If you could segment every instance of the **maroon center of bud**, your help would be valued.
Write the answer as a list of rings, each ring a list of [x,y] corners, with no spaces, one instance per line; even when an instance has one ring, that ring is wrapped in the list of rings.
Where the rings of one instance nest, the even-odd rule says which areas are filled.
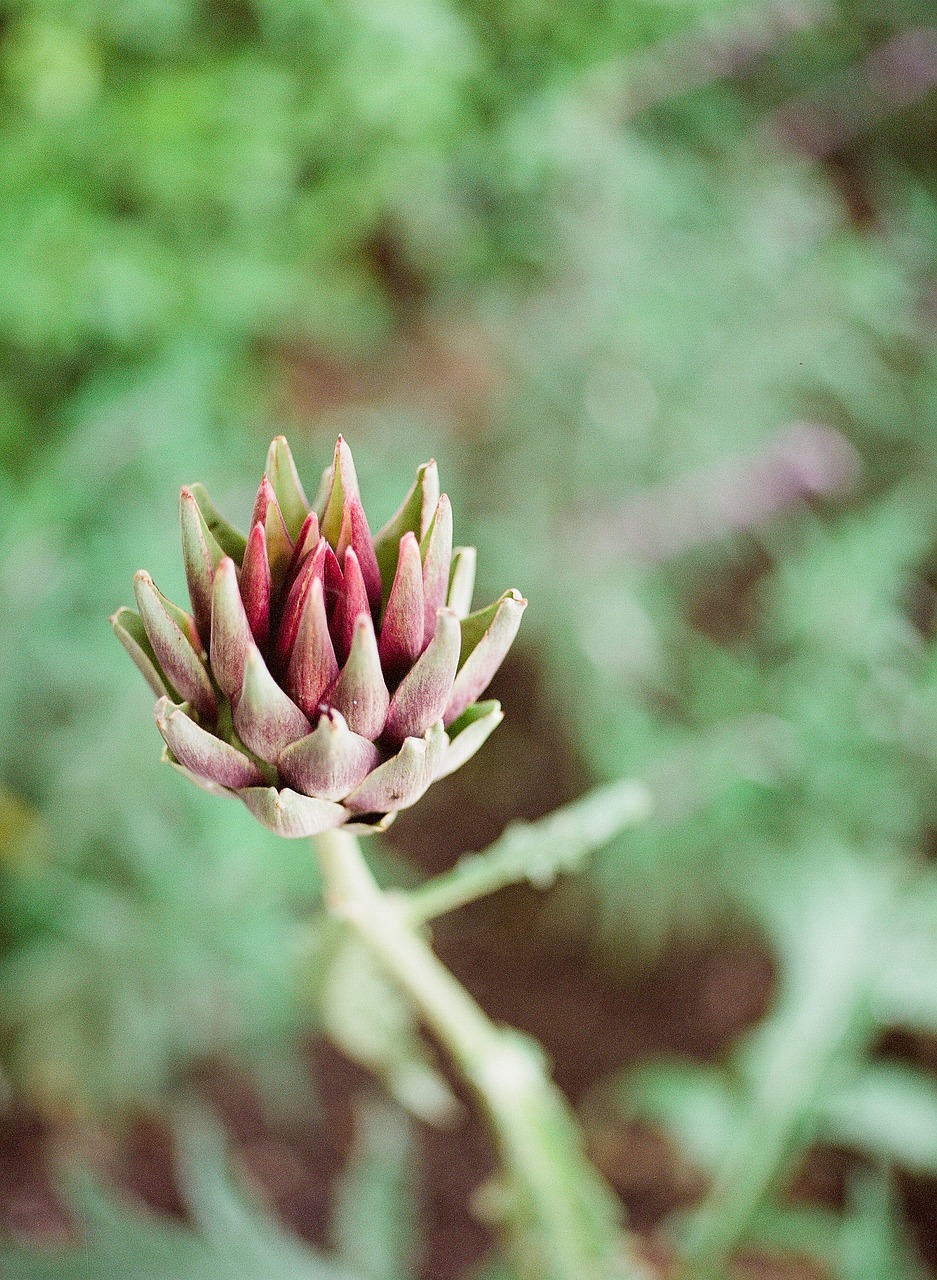
[[[428,514],[421,511],[417,528],[401,530],[397,536],[396,571],[392,582],[383,582],[375,545],[358,492],[356,478],[347,445],[339,441],[323,515],[311,511],[300,523],[293,508],[294,541],[289,535],[274,486],[265,474],[258,491],[238,582],[250,635],[278,684],[310,720],[337,708],[358,731],[381,741],[390,700],[425,654],[424,667],[433,668],[437,609],[444,604],[451,557],[451,513],[445,495],[434,504],[428,531],[420,527]],[[443,670],[428,680],[416,680],[409,701],[419,703],[425,683],[428,704],[426,716],[412,712],[406,723],[418,724],[441,713],[440,683],[453,680],[451,653]],[[397,724],[386,745],[393,752],[401,741]]]

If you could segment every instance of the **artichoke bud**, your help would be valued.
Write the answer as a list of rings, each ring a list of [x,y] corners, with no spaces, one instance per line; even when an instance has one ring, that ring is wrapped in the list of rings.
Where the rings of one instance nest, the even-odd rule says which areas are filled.
[[[263,824],[286,837],[310,836],[346,824],[354,831],[383,831],[398,811],[415,803],[429,786],[469,760],[503,718],[498,702],[478,702],[514,639],[527,601],[511,590],[485,609],[471,613],[475,549],[453,546],[452,511],[433,460],[423,465],[398,511],[376,536],[371,534],[350,448],[341,437],[310,506],[285,437],[272,441],[246,538],[217,511],[201,484],[182,489],[180,501],[183,559],[192,612],[168,602],[144,570],[134,580],[138,612],[122,607],[111,620],[117,635],[156,695],[155,717],[170,763],[207,791],[238,796]]]

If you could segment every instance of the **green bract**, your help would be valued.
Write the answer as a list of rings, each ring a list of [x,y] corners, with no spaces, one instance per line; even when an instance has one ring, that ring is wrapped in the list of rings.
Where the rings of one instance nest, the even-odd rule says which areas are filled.
[[[207,790],[238,796],[269,829],[286,836],[309,836],[349,823],[357,831],[385,829],[397,811],[415,803],[432,782],[451,773],[474,754],[503,717],[498,702],[477,702],[513,642],[527,601],[511,590],[487,608],[470,614],[475,549],[452,547],[452,506],[440,490],[435,462],[420,467],[413,487],[390,522],[373,538],[362,506],[351,451],[339,436],[333,462],[323,475],[317,500],[309,507],[285,437],[273,440],[246,538],[222,518],[199,485],[181,490],[182,541],[191,614],[168,601],[143,569],[134,577],[138,612],[121,607],[111,620],[116,633],[158,697],[154,712],[169,762]]]

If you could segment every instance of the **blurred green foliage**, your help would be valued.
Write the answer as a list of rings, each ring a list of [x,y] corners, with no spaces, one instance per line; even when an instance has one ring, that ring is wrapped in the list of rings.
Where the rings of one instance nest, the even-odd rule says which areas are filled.
[[[322,1026],[418,1113],[449,1103],[406,1011],[387,1001],[381,1025],[347,999],[354,958],[306,922],[319,893],[307,850],[268,837],[244,814],[162,776],[144,694],[104,621],[144,563],[172,596],[182,594],[173,505],[179,484],[202,478],[232,516],[244,518],[269,425],[286,404],[301,470],[317,476],[335,427],[350,431],[370,508],[385,515],[418,461],[436,452],[464,540],[478,543],[482,594],[517,584],[533,601],[526,626],[549,714],[595,781],[637,773],[655,790],[658,812],[554,896],[548,925],[589,937],[614,966],[655,953],[670,938],[745,918],[770,944],[780,971],[774,1010],[720,1073],[668,1065],[611,1084],[604,1097],[614,1116],[644,1111],[671,1130],[716,1189],[681,1232],[705,1261],[748,1239],[816,1253],[844,1280],[918,1274],[888,1187],[891,1166],[935,1173],[933,1078],[871,1063],[870,1047],[883,1028],[937,1031],[932,856],[937,774],[937,379],[933,327],[937,235],[933,14],[923,0],[774,5],[448,0],[131,0],[127,3],[12,0],[0,4],[0,993],[3,1070],[15,1090],[53,1111],[110,1113],[168,1094],[195,1061],[226,1053],[271,1070],[305,1028]],[[364,1159],[345,1176],[349,1208],[337,1231],[345,1260],[363,1276],[411,1274],[413,1224],[406,1171]],[[781,1204],[776,1194],[808,1143],[837,1142],[874,1159],[833,1224]],[[467,400],[406,353],[456,322],[480,369]],[[312,425],[290,400],[286,368],[309,356],[334,362],[363,384],[341,401],[323,394]],[[165,1274],[209,1274],[199,1241],[179,1233]],[[141,1229],[84,1192],[79,1211],[124,1239]],[[517,765],[520,735],[491,742],[484,786]],[[390,354],[404,369],[385,395],[366,375]],[[389,1226],[385,1245],[354,1237],[355,1214]],[[338,1275],[338,1264],[296,1254],[296,1275]],[[865,964],[886,936],[892,952],[871,986]],[[793,1094],[776,1084],[790,1063],[811,1085]],[[10,1274],[49,1274],[19,1251]],[[376,1144],[394,1123],[372,1113]]]
[[[68,1280],[103,1280],[116,1274],[142,1280],[156,1275],[184,1280],[222,1280],[235,1275],[250,1280],[393,1280],[402,1272],[391,1269],[394,1250],[381,1235],[388,1222],[396,1224],[398,1236],[405,1232],[407,1214],[412,1211],[405,1180],[408,1154],[405,1124],[398,1115],[391,1119],[372,1103],[370,1111],[362,1109],[360,1129],[362,1144],[370,1148],[372,1167],[363,1167],[359,1156],[353,1157],[335,1214],[369,1215],[372,1230],[358,1238],[356,1251],[363,1266],[347,1268],[341,1259],[315,1251],[284,1231],[274,1218],[246,1199],[228,1167],[222,1135],[202,1114],[183,1114],[178,1127],[179,1152],[178,1167],[191,1223],[160,1222],[136,1207],[114,1203],[106,1188],[95,1183],[86,1173],[72,1171],[66,1180],[68,1205],[83,1227],[84,1237],[81,1249],[63,1247],[41,1251],[10,1247],[4,1256],[4,1273],[12,1280],[45,1280],[53,1276]],[[367,1247],[378,1250],[378,1262],[373,1266]],[[391,1124],[395,1141],[387,1141]]]
[[[686,24],[696,6],[607,2],[557,19],[550,5],[493,6],[437,0],[337,3],[326,0],[169,1],[77,4],[33,0],[4,4],[0,72],[0,240],[5,265],[0,275],[0,366],[10,430],[46,419],[52,394],[115,357],[138,357],[192,332],[251,348],[304,337],[338,350],[371,345],[389,333],[401,301],[392,293],[395,275],[411,273],[429,289],[462,288],[499,264],[519,265],[532,253],[540,173],[523,171],[517,125],[526,105],[584,65]]]

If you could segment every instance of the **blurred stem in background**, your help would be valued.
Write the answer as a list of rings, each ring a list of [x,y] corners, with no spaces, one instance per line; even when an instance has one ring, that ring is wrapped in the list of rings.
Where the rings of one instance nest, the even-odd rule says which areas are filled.
[[[841,876],[838,885],[826,867],[823,886],[837,891],[837,919],[832,919],[827,906],[812,919],[810,898],[804,903],[804,918],[788,931],[787,987],[776,1011],[748,1046],[747,1070],[751,1088],[747,1108],[703,1203],[694,1211],[679,1244],[682,1258],[679,1280],[722,1280],[734,1252],[747,1239],[757,1214],[781,1191],[797,1159],[818,1136],[818,1120],[825,1097],[866,1055],[875,1029],[873,989],[881,968],[884,937],[892,930],[895,902],[882,878],[859,869],[852,877]]]

